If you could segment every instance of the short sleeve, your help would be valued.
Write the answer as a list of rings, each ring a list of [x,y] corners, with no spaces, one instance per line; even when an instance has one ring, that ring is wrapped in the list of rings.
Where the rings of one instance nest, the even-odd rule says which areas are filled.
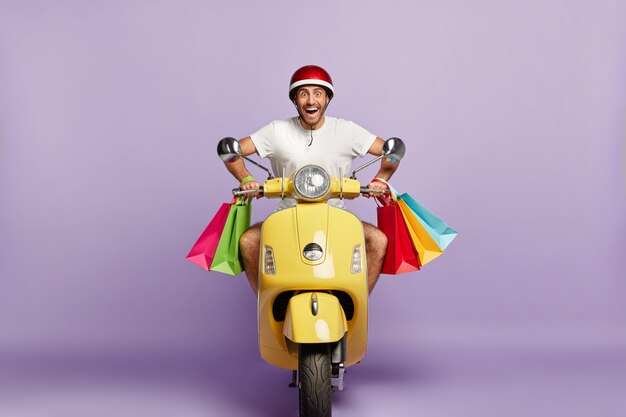
[[[271,123],[260,129],[256,132],[250,135],[250,137],[255,146],[257,152],[261,158],[272,157],[274,153],[273,141],[275,129],[275,122],[271,122]]]
[[[349,122],[350,124],[350,128],[351,148],[354,155],[362,157],[366,155],[374,142],[377,136],[371,133],[365,129],[353,122]]]

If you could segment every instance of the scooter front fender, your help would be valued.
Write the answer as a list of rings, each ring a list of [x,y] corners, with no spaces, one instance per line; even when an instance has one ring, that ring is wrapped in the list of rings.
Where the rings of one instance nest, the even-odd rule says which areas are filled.
[[[319,292],[305,292],[292,297],[287,307],[283,331],[285,337],[295,343],[324,343],[337,342],[343,338],[348,329],[347,321],[339,300],[331,294]]]

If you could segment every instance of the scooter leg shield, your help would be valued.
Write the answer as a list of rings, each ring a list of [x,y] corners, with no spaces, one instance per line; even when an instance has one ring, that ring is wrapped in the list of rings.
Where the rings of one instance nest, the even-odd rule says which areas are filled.
[[[331,294],[318,292],[307,292],[296,295],[291,298],[287,307],[283,331],[285,337],[295,343],[323,343],[336,342],[343,338],[348,329],[347,321],[339,300]]]

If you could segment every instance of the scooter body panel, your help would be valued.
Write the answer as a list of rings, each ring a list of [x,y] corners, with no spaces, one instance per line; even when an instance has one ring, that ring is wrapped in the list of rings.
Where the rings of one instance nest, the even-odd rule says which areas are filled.
[[[261,233],[259,291],[258,302],[259,344],[261,356],[269,363],[275,366],[288,369],[297,369],[297,354],[288,346],[290,342],[286,335],[298,338],[300,323],[310,323],[304,317],[311,314],[310,292],[316,292],[320,300],[331,300],[320,294],[325,294],[336,299],[335,304],[339,303],[347,328],[346,365],[355,364],[365,355],[367,338],[368,291],[365,246],[362,223],[358,218],[348,211],[330,206],[325,203],[305,203],[273,213],[264,222]],[[314,242],[322,248],[323,256],[315,261],[308,260],[303,256],[304,246]],[[264,254],[265,245],[272,248],[276,274],[266,274]],[[295,303],[290,310],[291,299],[302,293],[308,293],[308,307],[297,308]],[[353,255],[357,244],[361,249],[361,258],[358,272],[352,272]],[[285,329],[288,309],[290,313],[290,327],[297,323],[298,329]],[[340,318],[331,319],[338,330]],[[324,309],[330,311],[331,306]],[[315,333],[314,327],[310,332]]]
[[[283,329],[283,333],[286,338],[295,343],[328,343],[340,341],[348,329],[345,314],[337,297],[327,293],[307,292],[296,295],[290,298],[285,317]]]

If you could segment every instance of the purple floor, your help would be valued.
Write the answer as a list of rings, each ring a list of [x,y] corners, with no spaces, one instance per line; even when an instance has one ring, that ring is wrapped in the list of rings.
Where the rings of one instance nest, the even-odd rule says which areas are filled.
[[[516,417],[520,416],[547,417],[618,417],[626,415],[626,352],[622,346],[567,349],[519,349],[457,348],[439,349],[419,347],[394,350],[371,341],[369,353],[361,364],[351,367],[346,375],[346,388],[334,399],[334,416]],[[259,416],[264,417],[297,416],[297,391],[287,387],[291,373],[268,366],[251,349],[240,353],[226,352],[201,355],[74,355],[6,354],[0,360],[0,417],[142,417]]]

